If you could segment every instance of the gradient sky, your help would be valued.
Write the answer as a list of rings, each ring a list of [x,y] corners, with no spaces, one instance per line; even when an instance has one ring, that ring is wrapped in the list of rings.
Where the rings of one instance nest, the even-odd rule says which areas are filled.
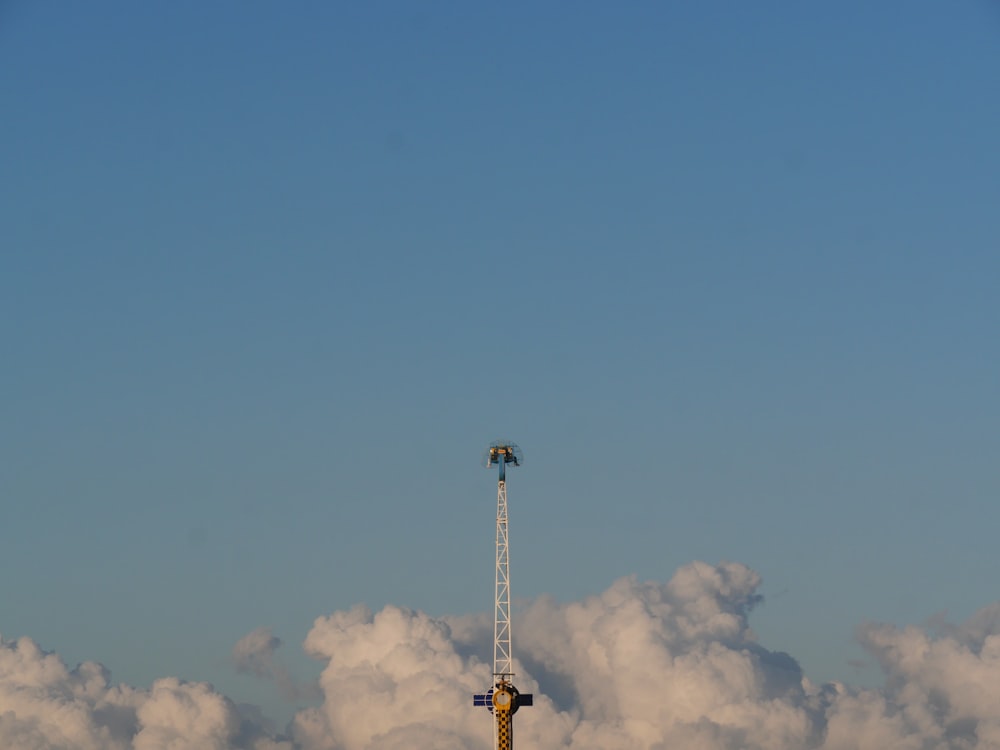
[[[356,603],[405,605],[437,614],[486,611],[492,606],[494,478],[476,463],[491,438],[508,436],[523,447],[527,463],[510,476],[513,595],[568,599],[600,591],[623,574],[661,581],[691,559],[742,561],[763,575],[766,602],[751,620],[765,647],[791,652],[813,680],[866,681],[852,633],[862,621],[920,622],[943,610],[958,620],[998,597],[1000,194],[1000,10],[996,2],[678,3],[481,4],[190,2],[101,2],[0,4],[0,456],[0,633],[30,636],[72,662],[94,658],[134,685],[165,675],[211,681],[236,699],[278,702],[227,662],[231,645],[253,628],[272,625],[292,663],[314,618]]]

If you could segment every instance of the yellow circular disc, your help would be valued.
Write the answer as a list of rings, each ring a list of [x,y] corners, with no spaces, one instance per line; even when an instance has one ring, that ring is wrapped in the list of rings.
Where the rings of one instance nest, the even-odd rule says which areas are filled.
[[[496,709],[506,711],[510,710],[513,697],[511,693],[503,689],[499,689],[494,692],[492,700],[493,704]]]

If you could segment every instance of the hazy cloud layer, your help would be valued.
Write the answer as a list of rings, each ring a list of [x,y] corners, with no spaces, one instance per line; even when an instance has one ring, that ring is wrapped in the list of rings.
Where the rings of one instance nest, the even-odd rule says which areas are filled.
[[[535,692],[535,705],[518,713],[518,745],[579,750],[803,750],[952,750],[1000,748],[1000,604],[986,608],[962,625],[938,624],[933,631],[869,623],[859,628],[859,641],[883,668],[886,680],[882,690],[856,689],[841,684],[813,685],[791,656],[761,648],[747,622],[758,601],[759,576],[743,565],[692,563],[680,569],[666,584],[623,578],[599,595],[565,604],[543,597],[518,609],[514,633],[519,689]],[[29,638],[0,642],[0,747],[15,750],[196,750],[392,750],[424,746],[447,750],[486,750],[491,746],[489,713],[471,705],[471,695],[489,686],[492,624],[485,616],[436,618],[390,605],[375,614],[362,606],[317,619],[305,642],[306,652],[328,663],[320,679],[319,706],[299,712],[282,738],[266,732],[257,713],[237,705],[205,684],[163,678],[146,690],[111,684],[106,669],[91,662],[70,670],[57,655],[41,651]],[[292,696],[297,688],[274,657],[280,642],[268,629],[257,629],[241,639],[232,652],[237,668],[271,680]]]
[[[316,685],[302,684],[296,681],[288,670],[274,655],[283,642],[273,634],[270,628],[262,627],[252,631],[238,641],[234,647],[231,655],[234,666],[239,673],[248,673],[272,681],[283,695],[290,700],[309,699],[320,699],[321,695]]]

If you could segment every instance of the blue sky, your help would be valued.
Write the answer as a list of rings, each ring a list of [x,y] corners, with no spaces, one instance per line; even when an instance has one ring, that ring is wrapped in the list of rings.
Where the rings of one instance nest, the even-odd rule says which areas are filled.
[[[514,438],[528,459],[510,478],[513,593],[570,599],[597,592],[622,575],[661,580],[692,559],[742,561],[762,574],[767,602],[751,620],[767,648],[790,651],[814,680],[871,678],[851,666],[853,629],[866,619],[917,623],[941,610],[959,618],[996,599],[998,308],[1000,265],[1000,9],[994,2],[672,3],[481,6],[335,3],[3,4],[0,8],[0,162],[2,418],[0,633],[30,636],[72,661],[99,659],[120,679],[141,684],[166,674],[216,683],[233,696],[269,700],[227,664],[230,646],[253,627],[273,625],[293,662],[313,618],[358,602],[399,604],[436,613],[487,611],[491,607],[494,479],[476,464],[491,438]]]

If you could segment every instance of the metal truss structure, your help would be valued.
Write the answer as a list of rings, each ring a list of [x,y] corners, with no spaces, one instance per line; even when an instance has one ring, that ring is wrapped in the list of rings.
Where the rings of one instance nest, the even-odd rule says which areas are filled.
[[[508,525],[506,482],[501,478],[498,483],[496,539],[495,615],[494,664],[493,672],[495,679],[507,679],[513,675],[511,645],[510,596],[509,569]]]

